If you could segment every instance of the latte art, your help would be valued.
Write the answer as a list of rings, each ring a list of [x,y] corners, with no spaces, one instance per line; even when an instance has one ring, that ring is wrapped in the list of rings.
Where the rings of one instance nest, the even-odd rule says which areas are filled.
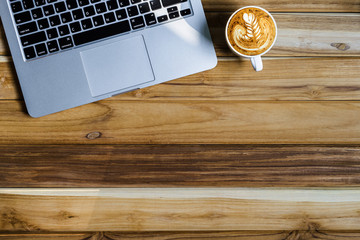
[[[236,13],[232,18],[229,23],[227,31],[229,41],[233,48],[237,51],[245,55],[249,55],[249,56],[261,54],[271,47],[275,39],[276,33],[276,29],[275,24],[273,20],[270,15],[260,9],[256,8],[245,8]]]

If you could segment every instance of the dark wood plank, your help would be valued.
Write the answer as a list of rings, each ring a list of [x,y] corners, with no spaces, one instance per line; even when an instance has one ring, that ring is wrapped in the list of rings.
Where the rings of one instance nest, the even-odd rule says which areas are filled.
[[[32,145],[28,146],[14,145],[6,146],[0,145],[0,187],[164,187],[195,186],[246,187],[270,187],[274,186],[303,187],[360,186],[360,146],[286,146],[204,145],[97,145],[92,146],[86,145]]]
[[[250,62],[238,58],[230,59],[223,59],[219,60],[217,67],[211,70],[172,81],[109,98],[109,100],[173,100],[175,99],[184,101],[195,100],[207,100],[211,99],[222,100],[310,100],[314,101],[321,100],[360,100],[360,81],[359,74],[360,58],[343,58],[327,57],[325,58],[296,58],[264,59],[264,69],[261,73],[253,71]],[[11,62],[0,62],[0,99],[22,99],[20,92]]]
[[[0,20],[0,56],[5,55],[10,55],[10,51],[8,46],[6,37],[3,26]]]
[[[45,233],[12,234],[0,233],[0,239],[5,240],[65,240],[132,240],[136,239],[149,240],[202,240],[206,239],[219,240],[227,239],[225,240],[294,240],[298,239],[300,240],[307,239],[330,240],[346,240],[350,239],[355,240],[360,239],[360,232],[334,231],[321,231],[314,229],[310,229],[307,231],[239,231],[209,232],[206,231],[202,232],[128,232],[101,232],[79,233]]]

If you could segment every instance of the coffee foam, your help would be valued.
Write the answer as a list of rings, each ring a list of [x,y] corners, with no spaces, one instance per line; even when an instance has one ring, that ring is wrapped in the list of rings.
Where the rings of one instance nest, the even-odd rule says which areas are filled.
[[[246,8],[241,10],[234,15],[229,22],[227,33],[228,38],[230,43],[235,50],[242,54],[250,56],[258,55],[264,52],[270,48],[275,40],[276,34],[276,27],[274,22],[270,15],[264,11],[260,9],[251,7],[252,8]]]

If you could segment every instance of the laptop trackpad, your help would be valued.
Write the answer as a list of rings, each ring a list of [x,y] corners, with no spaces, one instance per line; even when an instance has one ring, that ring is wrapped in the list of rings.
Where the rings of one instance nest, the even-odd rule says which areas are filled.
[[[108,93],[132,87],[136,88],[137,85],[154,80],[154,77],[148,54],[146,49],[144,40],[142,36],[137,36],[132,38],[131,38],[92,49],[81,52],[81,57],[92,95],[94,97]]]

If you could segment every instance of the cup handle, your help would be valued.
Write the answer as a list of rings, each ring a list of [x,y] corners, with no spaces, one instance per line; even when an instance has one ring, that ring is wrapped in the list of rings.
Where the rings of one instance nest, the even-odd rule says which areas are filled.
[[[263,69],[263,65],[262,61],[261,56],[254,56],[256,57],[251,57],[251,62],[253,67],[255,71],[261,71]]]

